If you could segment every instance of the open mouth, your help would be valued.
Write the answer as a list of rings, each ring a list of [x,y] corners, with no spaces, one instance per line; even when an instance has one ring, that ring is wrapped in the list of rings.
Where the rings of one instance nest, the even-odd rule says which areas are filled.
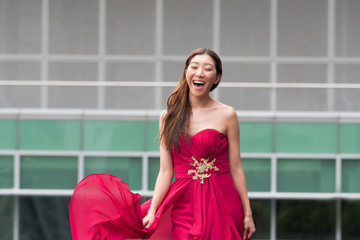
[[[200,87],[204,85],[206,83],[202,81],[195,81],[197,80],[193,81],[194,85],[198,87]]]

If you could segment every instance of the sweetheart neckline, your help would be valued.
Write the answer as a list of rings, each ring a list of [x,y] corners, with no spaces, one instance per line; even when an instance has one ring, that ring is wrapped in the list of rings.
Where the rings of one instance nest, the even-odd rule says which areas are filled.
[[[207,128],[203,129],[192,135],[188,135],[192,138],[201,133],[205,131],[214,131],[220,134],[221,135],[227,136],[226,134],[214,128]]]

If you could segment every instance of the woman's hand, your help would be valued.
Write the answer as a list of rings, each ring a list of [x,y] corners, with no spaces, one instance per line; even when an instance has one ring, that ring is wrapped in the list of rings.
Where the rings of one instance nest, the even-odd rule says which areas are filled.
[[[245,240],[249,238],[254,234],[256,230],[254,222],[252,216],[245,216],[244,221],[244,238]]]
[[[153,222],[155,218],[155,215],[151,213],[148,213],[143,219],[143,224],[146,230],[147,229],[149,228],[149,227]]]

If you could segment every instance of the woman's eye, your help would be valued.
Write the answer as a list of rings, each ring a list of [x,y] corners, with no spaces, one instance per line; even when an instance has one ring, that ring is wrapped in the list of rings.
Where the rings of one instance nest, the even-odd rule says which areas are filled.
[[[191,69],[197,69],[197,67],[195,66],[191,66]]]
[[[212,71],[212,69],[210,68],[205,68],[206,71]]]

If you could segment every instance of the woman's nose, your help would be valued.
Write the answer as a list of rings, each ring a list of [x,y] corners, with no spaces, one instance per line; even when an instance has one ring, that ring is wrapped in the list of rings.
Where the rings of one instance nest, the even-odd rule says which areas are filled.
[[[204,72],[202,68],[198,68],[197,72],[196,73],[197,76],[203,76],[204,74]]]

